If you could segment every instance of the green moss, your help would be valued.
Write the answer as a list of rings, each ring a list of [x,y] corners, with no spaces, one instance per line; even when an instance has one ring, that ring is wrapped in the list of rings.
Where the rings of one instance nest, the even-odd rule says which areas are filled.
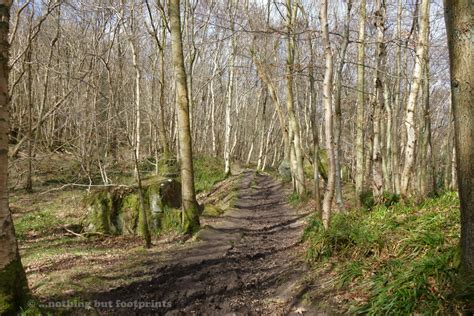
[[[113,199],[112,194],[108,191],[98,191],[93,193],[86,197],[85,201],[89,208],[88,213],[88,223],[91,227],[89,229],[106,234],[110,234],[115,232],[112,225],[111,220],[111,213],[113,210]]]
[[[123,233],[127,234],[134,234],[137,230],[139,218],[140,208],[140,202],[139,197],[137,193],[131,193],[124,196],[121,202],[119,213],[118,211],[121,220],[120,221],[123,226]]]
[[[202,214],[203,216],[216,217],[221,216],[224,212],[225,211],[216,206],[211,204],[207,204],[209,205],[205,205],[204,210]]]
[[[183,206],[183,232],[187,234],[193,234],[197,232],[200,228],[199,215],[199,210],[197,205],[196,205],[189,208],[184,208]]]
[[[19,258],[10,263],[0,270],[0,315],[6,315],[13,314],[26,304],[29,296],[26,277],[23,267]]]

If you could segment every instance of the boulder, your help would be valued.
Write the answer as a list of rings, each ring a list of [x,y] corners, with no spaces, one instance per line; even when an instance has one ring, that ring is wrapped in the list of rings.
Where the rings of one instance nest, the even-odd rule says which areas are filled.
[[[139,191],[136,187],[127,188],[119,187],[109,187],[97,190],[87,195],[84,200],[85,205],[87,209],[87,216],[85,220],[84,227],[87,232],[98,232],[111,235],[130,234],[143,234],[139,230],[138,224],[140,221],[141,207]],[[177,180],[171,179],[159,179],[147,182],[143,186],[143,191],[145,210],[150,231],[157,233],[166,229],[179,227],[180,222],[181,192],[181,185]]]
[[[287,160],[283,160],[280,164],[278,168],[279,173],[281,177],[284,181],[291,181],[291,169],[290,164]]]

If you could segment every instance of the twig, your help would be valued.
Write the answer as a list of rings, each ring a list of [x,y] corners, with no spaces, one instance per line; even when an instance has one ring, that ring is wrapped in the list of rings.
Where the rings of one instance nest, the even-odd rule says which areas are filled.
[[[54,188],[44,191],[38,194],[41,195],[46,194],[53,191],[56,191],[64,189],[68,187],[89,187],[87,188],[94,187],[118,187],[131,188],[132,186],[125,185],[109,184],[98,185],[80,184],[76,184],[72,183],[74,184],[66,184],[60,187]]]

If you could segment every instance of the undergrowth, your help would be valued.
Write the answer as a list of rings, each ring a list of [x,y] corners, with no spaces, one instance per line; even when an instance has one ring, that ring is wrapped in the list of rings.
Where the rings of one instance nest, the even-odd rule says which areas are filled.
[[[330,260],[335,264],[336,272],[332,278],[333,286],[345,300],[345,306],[348,313],[362,313],[371,315],[390,314],[447,314],[459,312],[462,303],[459,298],[469,296],[468,287],[461,291],[456,278],[460,263],[459,238],[460,223],[459,210],[459,201],[456,193],[446,193],[440,197],[429,199],[419,206],[405,206],[400,203],[387,206],[374,206],[371,211],[352,211],[347,213],[334,215],[330,228],[325,230],[319,220],[315,218],[311,219],[303,237],[308,246],[307,258],[314,267]]]
[[[195,184],[196,192],[208,191],[218,182],[225,178],[224,167],[222,163],[219,159],[211,157],[199,156],[193,159],[194,172]]]

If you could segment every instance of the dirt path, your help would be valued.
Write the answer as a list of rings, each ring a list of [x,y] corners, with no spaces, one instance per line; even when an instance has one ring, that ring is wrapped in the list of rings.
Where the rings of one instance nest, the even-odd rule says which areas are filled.
[[[302,247],[300,240],[303,227],[305,214],[299,214],[287,204],[287,193],[279,182],[266,175],[256,175],[250,171],[243,174],[237,201],[233,209],[229,211],[217,222],[203,229],[199,234],[199,242],[189,243],[189,247],[184,247],[166,254],[165,262],[153,271],[153,276],[150,281],[136,283],[105,293],[97,294],[96,299],[101,301],[148,302],[166,302],[163,307],[135,310],[127,308],[105,308],[100,310],[100,314],[127,315],[157,314],[178,315],[201,314],[210,315],[260,315],[264,314],[279,315],[294,313],[304,287],[304,279],[305,265],[302,259]]]

